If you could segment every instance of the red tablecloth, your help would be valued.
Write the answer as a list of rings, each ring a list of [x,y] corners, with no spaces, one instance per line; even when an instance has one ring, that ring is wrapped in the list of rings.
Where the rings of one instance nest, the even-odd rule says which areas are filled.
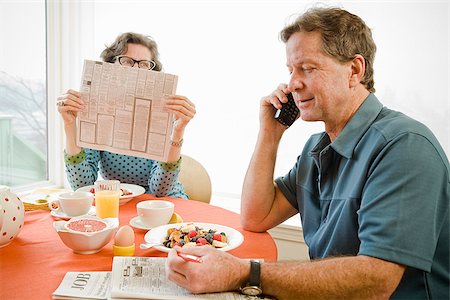
[[[51,299],[51,295],[60,283],[66,272],[71,271],[110,271],[113,257],[112,250],[113,239],[99,253],[87,255],[73,253],[71,249],[65,246],[52,226],[54,219],[48,211],[30,211],[25,213],[25,223],[20,233],[11,244],[0,249],[0,299],[40,299]],[[182,217],[184,222],[194,221],[219,224],[234,228],[241,232],[245,238],[243,244],[237,248],[228,252],[240,258],[262,258],[268,261],[275,261],[277,257],[277,251],[275,243],[268,233],[255,233],[243,230],[240,224],[239,215],[235,213],[222,208],[196,201],[180,199],[166,199],[175,203],[175,211]],[[127,224],[136,214],[136,203],[143,200],[151,199],[151,195],[142,195],[120,207],[120,226]],[[135,230],[136,256],[166,256],[167,254],[154,249],[146,250],[139,249],[139,244],[143,242],[146,231]]]

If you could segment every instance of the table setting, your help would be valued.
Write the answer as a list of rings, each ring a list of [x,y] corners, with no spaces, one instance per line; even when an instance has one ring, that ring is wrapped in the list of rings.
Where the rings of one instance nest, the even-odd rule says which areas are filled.
[[[110,271],[113,257],[119,255],[142,257],[166,257],[170,248],[163,244],[168,235],[168,231],[178,229],[189,224],[208,231],[214,231],[219,234],[224,233],[228,239],[226,246],[221,249],[242,258],[252,258],[257,257],[270,261],[275,261],[277,256],[276,246],[272,238],[267,232],[261,233],[247,232],[240,227],[240,215],[219,207],[198,201],[166,197],[158,198],[128,187],[133,194],[126,197],[118,206],[109,206],[105,212],[113,214],[100,217],[96,214],[97,202],[91,198],[92,190],[62,191],[53,191],[54,195],[46,197],[47,202],[45,207],[42,203],[25,212],[24,203],[31,203],[22,200],[13,193],[8,193],[8,202],[1,193],[0,204],[4,210],[6,202],[15,203],[16,225],[12,238],[6,233],[10,241],[0,245],[0,275],[2,279],[0,283],[0,299],[51,299],[52,292],[56,289],[66,273],[72,271]],[[72,197],[81,196],[92,201],[84,210],[82,215],[72,215],[71,211],[57,214],[58,209],[66,209],[64,197],[68,197],[68,192]],[[13,217],[8,208],[7,213],[0,214],[0,242],[5,228],[12,228],[7,220]],[[164,216],[157,223],[152,223],[156,218],[155,210],[165,210]],[[23,282],[34,282],[24,289]],[[202,241],[201,236],[196,239]]]

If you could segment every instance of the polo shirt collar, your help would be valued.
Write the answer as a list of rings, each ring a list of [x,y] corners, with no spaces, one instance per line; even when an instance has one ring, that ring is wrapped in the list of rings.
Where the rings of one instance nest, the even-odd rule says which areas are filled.
[[[353,155],[354,148],[382,110],[383,106],[373,93],[370,93],[369,95],[361,105],[353,116],[349,121],[333,143],[330,146],[338,153],[342,156],[348,159]]]

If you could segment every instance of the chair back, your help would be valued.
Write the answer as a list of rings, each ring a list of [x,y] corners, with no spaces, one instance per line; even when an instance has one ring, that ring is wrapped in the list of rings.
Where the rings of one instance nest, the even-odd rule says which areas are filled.
[[[200,162],[189,156],[185,155],[180,155],[182,156],[181,167],[179,175],[179,181],[183,184],[185,191],[189,198],[189,199],[204,202],[209,204],[211,199],[212,187],[210,177],[207,171]]]

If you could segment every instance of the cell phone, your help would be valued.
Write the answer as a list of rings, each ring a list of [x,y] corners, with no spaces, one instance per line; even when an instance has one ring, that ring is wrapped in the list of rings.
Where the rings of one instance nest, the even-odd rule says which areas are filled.
[[[282,103],[282,108],[276,110],[274,117],[277,121],[284,125],[288,127],[292,125],[297,118],[300,112],[300,111],[296,105],[291,92],[290,94],[286,94],[288,101],[287,103]]]

